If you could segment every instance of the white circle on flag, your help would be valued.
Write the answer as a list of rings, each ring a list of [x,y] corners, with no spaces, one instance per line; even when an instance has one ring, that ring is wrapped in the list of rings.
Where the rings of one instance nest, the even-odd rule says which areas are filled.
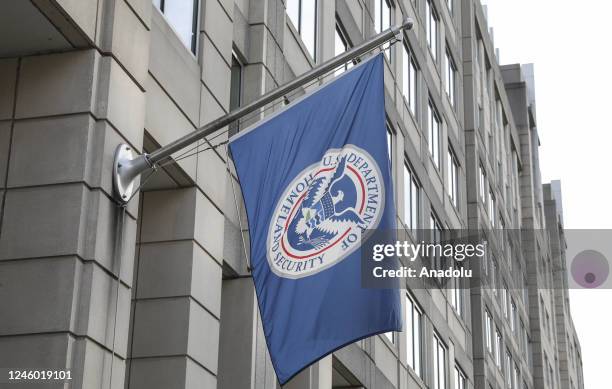
[[[385,188],[381,173],[377,163],[365,150],[353,145],[346,145],[341,149],[331,149],[326,152],[319,162],[311,165],[298,174],[287,186],[278,201],[270,222],[266,246],[268,262],[273,272],[279,276],[287,278],[299,278],[314,274],[338,263],[361,246],[362,232],[378,227],[385,205]]]

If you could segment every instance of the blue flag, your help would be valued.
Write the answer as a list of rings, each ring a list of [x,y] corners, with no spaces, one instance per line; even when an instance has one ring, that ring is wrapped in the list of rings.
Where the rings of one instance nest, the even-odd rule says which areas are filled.
[[[381,54],[343,74],[316,91],[251,129],[235,135],[229,145],[242,190],[248,219],[252,273],[268,348],[279,382],[283,384],[309,365],[345,345],[375,334],[391,331],[401,331],[401,309],[398,289],[364,289],[361,284],[361,244],[374,229],[391,231],[395,229],[395,213],[386,134],[383,77],[383,58]]]

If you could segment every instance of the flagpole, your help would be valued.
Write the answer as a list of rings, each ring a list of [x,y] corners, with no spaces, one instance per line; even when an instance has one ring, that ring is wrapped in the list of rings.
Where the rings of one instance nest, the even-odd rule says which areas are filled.
[[[256,110],[319,77],[335,69],[342,64],[353,60],[375,48],[384,44],[393,38],[400,39],[402,31],[411,29],[414,21],[410,18],[406,18],[401,25],[393,26],[359,45],[325,62],[285,84],[265,94],[256,100],[227,114],[172,142],[148,154],[137,155],[128,144],[121,144],[116,148],[113,172],[113,184],[116,198],[121,204],[125,204],[132,196],[134,189],[134,180],[142,173],[147,170],[156,168],[156,164],[163,159],[188,146],[212,134],[244,116]]]

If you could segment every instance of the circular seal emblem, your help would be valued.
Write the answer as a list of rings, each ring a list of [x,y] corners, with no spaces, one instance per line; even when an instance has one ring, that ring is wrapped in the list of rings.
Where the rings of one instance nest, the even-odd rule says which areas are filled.
[[[285,189],[278,201],[270,222],[267,243],[267,258],[273,273],[286,278],[299,278],[314,274],[338,263],[360,246],[363,232],[377,227],[384,209],[385,189],[380,170],[376,162],[366,151],[353,145],[347,145],[340,149],[329,149],[320,161],[308,167],[296,176]]]

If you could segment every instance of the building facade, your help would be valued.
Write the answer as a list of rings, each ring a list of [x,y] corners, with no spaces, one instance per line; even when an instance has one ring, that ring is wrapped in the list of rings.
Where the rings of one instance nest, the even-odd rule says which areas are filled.
[[[248,267],[248,234],[237,179],[222,143],[232,135],[329,79],[333,74],[294,92],[208,138],[143,179],[143,188],[123,211],[113,200],[111,173],[115,147],[123,141],[139,152],[150,152],[236,108],[410,16],[416,22],[399,43],[384,45],[387,124],[399,225],[406,239],[419,240],[417,230],[484,230],[491,249],[471,285],[430,287],[411,279],[401,293],[406,330],[367,338],[333,353],[299,374],[285,388],[576,389],[583,389],[580,347],[570,314],[564,254],[563,222],[559,183],[542,184],[539,169],[533,67],[516,65],[499,66],[484,7],[476,0],[7,0],[0,3],[0,366],[14,368],[71,369],[73,388],[277,388],[278,384],[267,351]],[[63,383],[48,383],[47,387],[65,387]]]

